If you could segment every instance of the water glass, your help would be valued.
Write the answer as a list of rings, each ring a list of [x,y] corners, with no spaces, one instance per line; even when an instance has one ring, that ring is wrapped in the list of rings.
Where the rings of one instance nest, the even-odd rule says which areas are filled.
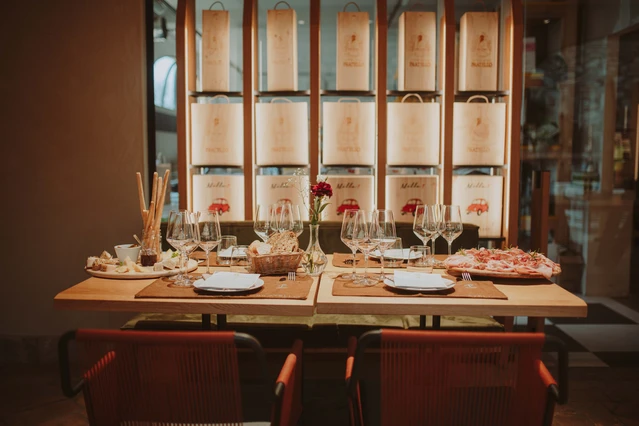
[[[410,247],[409,252],[408,266],[411,267],[421,268],[432,267],[432,259],[431,250],[429,246],[423,245],[414,245]]]
[[[244,245],[233,246],[232,249],[230,263],[230,271],[232,272],[247,273],[249,269],[250,263],[250,259],[248,255],[248,246]]]
[[[386,253],[384,258],[383,265],[385,267],[398,268],[402,266],[404,259],[402,241],[401,237],[397,237],[393,243],[386,249]]]
[[[233,247],[237,246],[237,237],[229,235],[223,235],[218,246],[217,261],[218,265],[230,265],[231,261]]]

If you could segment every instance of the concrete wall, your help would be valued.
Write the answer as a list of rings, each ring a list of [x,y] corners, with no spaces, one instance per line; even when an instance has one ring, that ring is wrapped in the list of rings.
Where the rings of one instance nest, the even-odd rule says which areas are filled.
[[[86,278],[83,267],[87,256],[132,240],[132,234],[140,232],[141,225],[134,172],[145,170],[146,145],[144,1],[140,0],[85,1],[79,0],[20,0],[3,4],[5,20],[0,27],[3,60],[0,69],[2,196],[0,239],[2,271],[0,277],[0,336],[52,336],[74,327],[118,327],[123,321],[123,314],[64,312],[53,309],[53,298],[58,292]]]

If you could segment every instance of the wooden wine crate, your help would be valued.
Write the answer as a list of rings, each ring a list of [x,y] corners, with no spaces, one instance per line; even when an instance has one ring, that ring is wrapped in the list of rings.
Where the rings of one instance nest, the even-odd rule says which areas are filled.
[[[275,99],[269,103],[256,103],[256,164],[261,165],[294,165],[305,166],[309,163],[308,122],[308,108],[306,102],[293,102],[285,99],[286,103],[276,103]]]
[[[436,12],[405,12],[400,15],[399,22],[398,53],[398,88],[401,92],[405,90],[426,91],[436,90],[436,48],[437,44],[436,29]]]
[[[343,176],[329,175],[327,181],[333,187],[333,196],[331,197],[329,206],[323,212],[322,220],[329,221],[342,221],[344,210],[351,209],[359,209],[371,212],[374,208],[374,176]]]
[[[337,102],[323,102],[323,137],[322,162],[326,165],[374,165],[375,161],[375,104],[371,102],[362,102],[354,98],[355,102],[343,102],[349,98],[344,98]]]
[[[460,206],[462,217],[464,223],[471,223],[479,226],[479,237],[501,237],[502,227],[503,183],[503,176],[473,175],[457,175],[453,176],[452,195],[452,204]]]
[[[415,95],[420,101],[419,103],[414,102],[408,103],[403,101],[408,99],[408,94],[401,102],[388,103],[387,140],[387,164],[392,165],[438,165],[440,161],[440,103],[423,103],[419,97]]]
[[[269,91],[297,91],[298,89],[297,22],[296,13],[294,9],[290,8],[288,9],[275,9],[267,11],[267,79]]]
[[[193,175],[193,211],[216,210],[219,214],[220,221],[228,222],[244,220],[244,176],[238,175]]]
[[[503,165],[505,161],[506,109],[506,103],[483,103],[469,102],[476,97],[471,97],[468,102],[455,102],[453,114],[453,165]],[[479,96],[487,102],[487,98]]]
[[[499,29],[499,12],[467,12],[462,17],[460,23],[459,64],[458,86],[460,91],[492,91],[497,90],[498,79]]]
[[[336,74],[336,86],[337,90],[361,90],[365,91],[370,90],[370,29],[369,14],[366,12],[338,12],[337,25],[337,51]]]
[[[284,204],[288,203],[300,206],[301,215],[303,220],[309,220],[308,209],[303,206],[308,206],[308,200],[303,200],[301,193],[291,180],[294,176],[268,175],[258,175],[256,178],[255,192],[256,196],[256,204],[261,205]],[[305,188],[309,188],[309,176],[298,176],[299,181],[299,185]]]
[[[243,115],[242,104],[206,104],[192,103],[191,108],[191,165],[210,165],[243,166]]]
[[[415,212],[417,205],[424,204],[438,204],[438,193],[439,177],[435,175],[415,175],[403,176],[393,175],[386,177],[386,208],[393,211],[396,222],[413,222]]]
[[[203,91],[213,91],[226,92],[230,90],[230,19],[229,12],[224,10],[202,10],[202,46],[201,85]]]

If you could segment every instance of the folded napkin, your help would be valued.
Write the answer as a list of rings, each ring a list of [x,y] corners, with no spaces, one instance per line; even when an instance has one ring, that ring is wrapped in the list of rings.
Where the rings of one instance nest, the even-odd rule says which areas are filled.
[[[415,272],[401,271],[397,270],[394,274],[394,280],[395,286],[400,288],[423,289],[444,289],[448,288],[445,280],[438,274],[432,274],[420,272]]]
[[[223,271],[219,271],[205,279],[200,279],[194,282],[194,286],[197,288],[206,290],[207,289],[248,289],[254,286],[259,278],[260,274],[249,274]]]

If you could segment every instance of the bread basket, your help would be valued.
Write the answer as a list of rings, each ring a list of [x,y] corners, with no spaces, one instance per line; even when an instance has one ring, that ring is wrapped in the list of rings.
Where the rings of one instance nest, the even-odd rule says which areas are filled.
[[[305,252],[302,250],[298,250],[297,252],[269,254],[265,255],[256,255],[249,251],[248,255],[250,260],[250,264],[249,269],[251,273],[258,273],[264,275],[268,275],[283,274],[296,271],[300,263]]]

